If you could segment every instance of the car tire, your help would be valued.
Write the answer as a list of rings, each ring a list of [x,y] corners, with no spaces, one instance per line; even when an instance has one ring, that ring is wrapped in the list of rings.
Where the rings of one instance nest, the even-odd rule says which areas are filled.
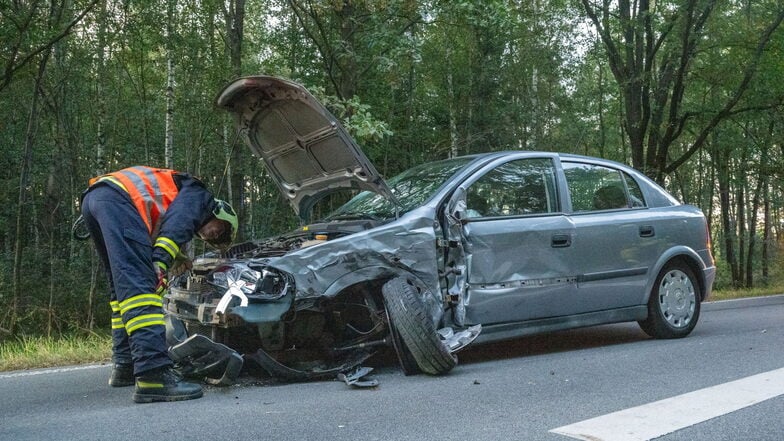
[[[420,370],[428,374],[437,375],[446,373],[456,366],[458,360],[446,347],[442,342],[426,310],[417,288],[404,278],[398,277],[389,281],[383,286],[382,291],[385,306],[390,319],[391,333],[398,332],[403,345],[396,348],[404,372],[410,368],[410,360],[413,359]]]
[[[401,337],[394,324],[390,324],[390,334],[396,355],[405,376],[416,375],[422,372],[413,356]],[[388,322],[392,323],[391,320]]]
[[[388,308],[385,306],[385,311],[387,322],[389,325],[390,337],[395,354],[403,371],[406,376],[419,374],[421,371],[413,356],[408,348],[403,341],[397,329],[390,316]]]
[[[643,331],[651,337],[663,339],[681,338],[687,336],[695,327],[700,314],[701,290],[693,271],[685,263],[678,261],[671,261],[663,268],[657,277],[648,302],[648,316],[645,320],[638,322]]]

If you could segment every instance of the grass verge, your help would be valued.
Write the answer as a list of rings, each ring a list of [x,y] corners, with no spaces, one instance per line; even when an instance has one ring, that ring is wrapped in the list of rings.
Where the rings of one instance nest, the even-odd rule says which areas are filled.
[[[748,289],[728,289],[714,290],[708,301],[715,301],[735,299],[742,298],[767,296],[776,295],[784,293],[784,285],[777,285],[772,286]]]
[[[0,371],[18,370],[88,363],[111,360],[111,336],[107,333],[92,333],[85,335],[76,335],[53,338],[41,337],[23,336],[13,340],[0,343]]]

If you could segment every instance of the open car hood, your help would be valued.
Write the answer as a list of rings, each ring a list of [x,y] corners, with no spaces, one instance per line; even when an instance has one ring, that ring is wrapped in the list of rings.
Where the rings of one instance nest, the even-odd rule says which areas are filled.
[[[271,76],[250,76],[234,80],[221,91],[216,100],[216,105],[235,114],[237,127],[255,155],[261,158],[286,199],[301,218],[307,219],[314,204],[328,193],[341,189],[359,189],[373,191],[393,200],[390,189],[350,135],[335,117],[302,86],[293,82]]]

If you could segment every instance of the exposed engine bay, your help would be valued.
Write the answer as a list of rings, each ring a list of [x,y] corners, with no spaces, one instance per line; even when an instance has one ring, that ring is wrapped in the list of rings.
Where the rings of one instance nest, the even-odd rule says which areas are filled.
[[[291,277],[269,266],[269,258],[284,254],[289,250],[310,246],[327,239],[314,239],[304,235],[298,237],[280,238],[263,242],[241,244],[230,250],[228,258],[206,257],[196,259],[190,271],[173,279],[164,307],[175,320],[180,320],[187,335],[203,335],[218,344],[222,344],[260,364],[272,375],[292,379],[316,378],[342,372],[362,362],[375,352],[375,347],[387,345],[388,323],[385,318],[383,304],[374,299],[371,291],[380,292],[380,286],[358,285],[333,298],[314,298],[304,302],[294,302],[295,286]],[[184,340],[181,332],[170,344],[175,347]]]

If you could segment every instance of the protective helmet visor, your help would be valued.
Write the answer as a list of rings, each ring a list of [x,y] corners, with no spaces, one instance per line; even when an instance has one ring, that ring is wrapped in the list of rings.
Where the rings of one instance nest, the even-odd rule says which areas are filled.
[[[215,199],[216,203],[212,213],[215,218],[224,221],[229,225],[229,229],[215,239],[207,240],[207,242],[219,249],[227,249],[236,238],[238,230],[238,218],[233,208],[230,204],[225,201],[219,199]]]

